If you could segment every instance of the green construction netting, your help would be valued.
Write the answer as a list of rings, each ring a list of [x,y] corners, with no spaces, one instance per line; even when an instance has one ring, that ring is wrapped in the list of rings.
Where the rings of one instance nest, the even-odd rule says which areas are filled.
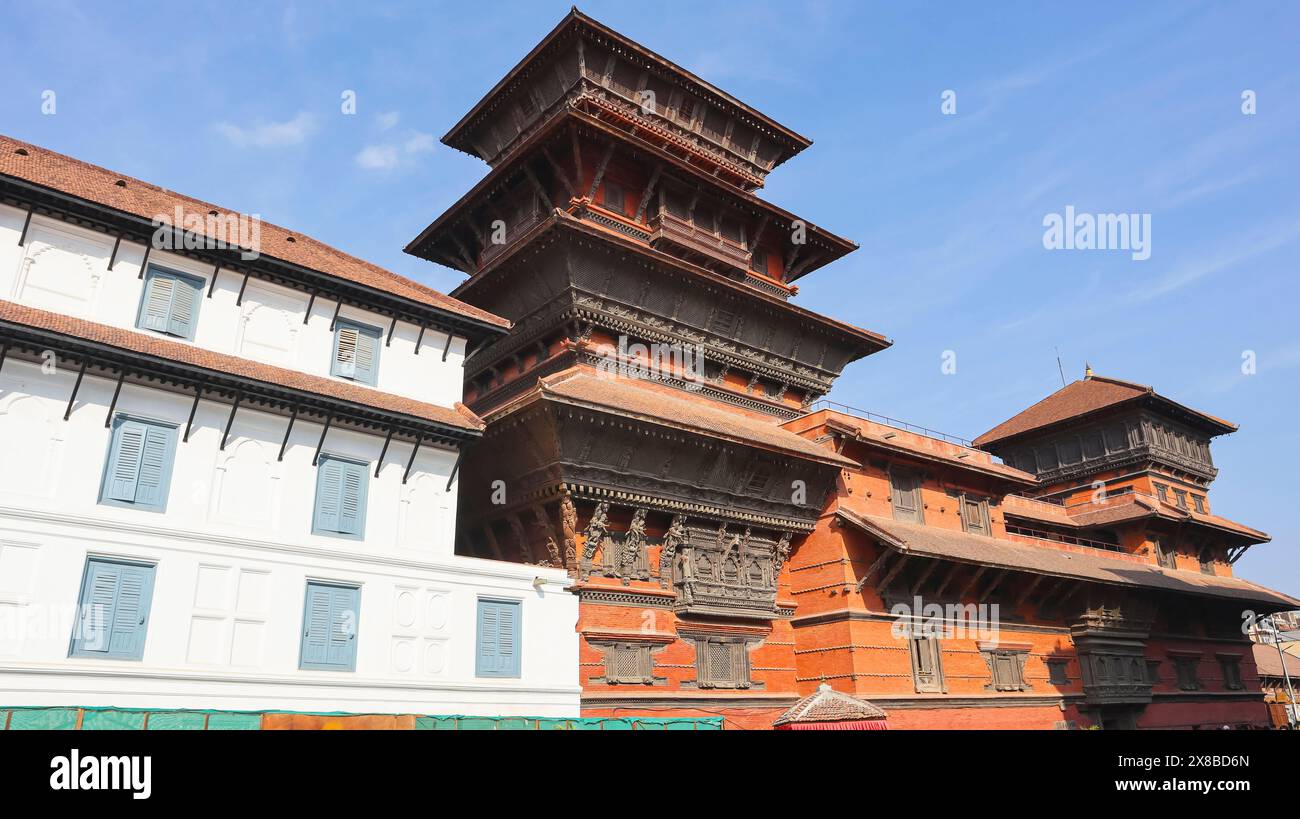
[[[0,726],[13,730],[71,730],[76,728],[79,710],[82,730],[259,730],[263,712],[192,711],[164,711],[106,708],[28,708],[0,708]],[[723,730],[723,718],[646,718],[636,717],[614,718],[606,717],[572,718],[493,717],[456,715],[422,716],[416,718],[416,730],[670,730],[668,731]],[[268,711],[267,713],[301,713],[297,712]]]

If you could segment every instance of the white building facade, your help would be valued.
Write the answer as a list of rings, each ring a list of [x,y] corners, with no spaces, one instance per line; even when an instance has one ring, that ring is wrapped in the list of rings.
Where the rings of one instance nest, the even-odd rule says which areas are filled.
[[[504,322],[299,236],[264,226],[259,258],[250,261],[229,249],[165,250],[149,229],[150,213],[170,214],[169,200],[197,213],[211,206],[16,141],[0,138],[0,705],[369,713],[577,716],[577,605],[563,570],[457,556],[454,551],[458,449],[478,436],[481,423],[458,404],[467,347],[500,334]]]

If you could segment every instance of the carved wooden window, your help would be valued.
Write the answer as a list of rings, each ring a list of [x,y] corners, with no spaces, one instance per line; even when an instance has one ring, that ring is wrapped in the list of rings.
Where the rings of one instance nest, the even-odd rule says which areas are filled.
[[[1162,502],[1168,502],[1168,487],[1162,484],[1154,484],[1158,499]]]
[[[891,496],[894,519],[918,523],[923,523],[923,513],[920,478],[918,474],[910,471],[902,470],[891,470],[890,474],[891,486]]]
[[[1070,681],[1068,676],[1067,669],[1068,661],[1064,659],[1050,659],[1046,661],[1049,674],[1049,682],[1054,685],[1068,685]]]
[[[1214,559],[1212,551],[1207,547],[1201,550],[1199,554],[1199,564],[1200,570],[1203,574],[1214,575]]]
[[[606,672],[606,682],[612,684],[653,684],[653,674],[652,646],[647,644],[627,643],[616,643],[608,645],[605,652]]]
[[[768,276],[768,255],[766,251],[760,249],[756,249],[752,252],[751,265],[751,269],[756,272],[764,276]]]
[[[1201,686],[1197,672],[1199,659],[1195,657],[1174,657],[1173,661],[1175,666],[1177,682],[1179,689],[1189,691],[1199,690]]]
[[[1160,681],[1160,671],[1161,661],[1149,658],[1146,662],[1146,678],[1147,682],[1153,685]]]
[[[1024,664],[1028,653],[1022,650],[990,649],[982,651],[991,674],[991,681],[986,686],[986,690],[1005,691],[1022,691],[1028,688],[1023,675]]]
[[[946,686],[942,668],[940,640],[935,637],[924,636],[909,638],[913,677],[916,693],[946,693]]]
[[[1219,659],[1225,690],[1240,690],[1244,688],[1241,677],[1240,662],[1240,657],[1233,655],[1220,655]]]
[[[1192,498],[1193,504],[1196,512],[1201,513],[1206,513],[1205,500],[1203,496],[1193,495]]]
[[[1188,509],[1187,498],[1187,491],[1179,489],[1173,489],[1176,501],[1175,502],[1177,507],[1184,510]]]
[[[961,513],[963,528],[969,533],[988,536],[992,535],[989,514],[989,504],[988,499],[976,498],[962,495],[961,500]]]
[[[625,194],[622,187],[610,181],[603,182],[603,191],[601,203],[605,208],[620,214],[625,214]]]
[[[752,472],[747,483],[747,492],[754,494],[760,494],[766,491],[771,481],[772,475],[771,471],[765,466],[758,466]]]
[[[1161,567],[1169,569],[1177,569],[1176,556],[1174,550],[1166,546],[1160,539],[1156,539],[1154,543],[1158,562]]]
[[[701,688],[724,688],[737,689],[750,687],[750,666],[746,643],[742,640],[732,640],[716,638],[705,638],[696,640],[696,661],[697,685]]]

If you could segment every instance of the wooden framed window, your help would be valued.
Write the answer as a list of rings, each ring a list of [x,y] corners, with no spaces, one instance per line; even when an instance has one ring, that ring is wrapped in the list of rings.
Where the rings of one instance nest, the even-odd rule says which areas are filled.
[[[648,644],[626,642],[609,644],[605,650],[605,681],[609,684],[639,684],[648,685],[654,682],[653,673],[652,646]]]
[[[1156,491],[1158,500],[1162,502],[1168,502],[1168,487],[1162,484],[1156,483],[1154,487]]]
[[[135,327],[190,340],[194,338],[204,281],[200,278],[150,265],[146,274],[144,287]]]
[[[1196,512],[1204,514],[1206,511],[1205,500],[1204,496],[1194,495],[1192,497],[1192,501]]]
[[[921,693],[946,693],[946,685],[943,672],[941,656],[941,643],[937,637],[927,636],[915,636],[908,638],[915,691]]]
[[[697,684],[699,688],[728,689],[744,689],[750,687],[750,666],[746,641],[711,637],[696,639],[696,662]]]
[[[308,580],[304,608],[304,622],[300,653],[300,668],[309,670],[354,671],[356,662],[360,588],[356,587]]]
[[[1155,538],[1154,543],[1158,564],[1162,567],[1169,569],[1177,569],[1175,551],[1165,545],[1161,539]]]
[[[118,414],[113,420],[109,451],[101,481],[99,504],[121,506],[157,512],[165,511],[176,448],[177,428],[169,424],[135,418]]]
[[[1188,656],[1178,656],[1173,658],[1178,688],[1187,691],[1199,690],[1201,686],[1198,676],[1199,658]]]
[[[1221,670],[1225,690],[1241,690],[1245,687],[1242,682],[1240,664],[1240,656],[1234,655],[1219,655],[1218,658]]]
[[[517,678],[521,676],[520,650],[522,634],[521,607],[520,601],[506,601],[479,599],[477,613],[476,656],[476,677]]]
[[[1173,490],[1175,497],[1175,503],[1177,507],[1184,510],[1188,509],[1188,501],[1187,493],[1185,490],[1177,489]]]
[[[768,255],[766,251],[761,249],[754,249],[751,255],[751,269],[755,272],[763,276],[768,276]]]
[[[1024,678],[1024,667],[1028,653],[1026,649],[986,648],[980,650],[989,669],[991,678],[985,687],[986,690],[1003,692],[1022,691],[1030,689]]]
[[[1212,575],[1215,573],[1214,568],[1214,558],[1212,550],[1208,547],[1204,547],[1200,551],[1198,556],[1199,560],[1199,566],[1200,570],[1203,574]]]
[[[370,470],[367,464],[322,454],[318,463],[316,492],[311,532],[317,534],[342,535],[359,539],[364,536]]]
[[[890,471],[891,491],[891,498],[894,519],[917,523],[924,523],[920,475],[915,472],[903,469],[894,469]]]
[[[1068,661],[1065,659],[1049,659],[1045,661],[1049,674],[1049,683],[1060,686],[1069,684],[1070,680],[1067,673]]]
[[[339,318],[336,323],[333,358],[330,371],[333,375],[371,385],[376,384],[380,343],[383,333],[381,329]]]
[[[148,626],[156,566],[148,564],[93,557],[87,560],[79,602],[77,623],[69,656],[127,660],[141,660]]]
[[[978,498],[966,495],[962,495],[960,499],[962,522],[964,530],[969,533],[987,536],[992,535],[989,513],[989,502],[987,498]]]
[[[1162,664],[1160,660],[1152,659],[1145,660],[1146,670],[1146,681],[1152,685],[1157,684],[1160,680],[1160,668]]]

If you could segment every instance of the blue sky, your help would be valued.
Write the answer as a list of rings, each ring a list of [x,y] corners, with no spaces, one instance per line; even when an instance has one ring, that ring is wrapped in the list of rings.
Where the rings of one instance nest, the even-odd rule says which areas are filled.
[[[1274,543],[1254,548],[1238,565],[1239,574],[1300,596],[1300,523],[1295,516],[1300,429],[1293,419],[1300,396],[1300,276],[1300,7],[1280,3],[1003,3],[991,10],[974,4],[787,2],[590,2],[582,9],[815,140],[814,146],[773,173],[763,196],[862,245],[858,252],[802,280],[798,304],[889,335],[896,347],[850,366],[831,397],[837,401],[971,438],[1059,387],[1056,353],[1072,381],[1089,360],[1098,373],[1152,384],[1169,397],[1242,424],[1213,448],[1222,476],[1210,495],[1215,511],[1273,533]],[[438,144],[437,139],[564,15],[569,3],[221,3],[160,10],[156,3],[4,2],[0,2],[0,131],[296,229],[446,291],[460,274],[402,254],[403,245],[486,172],[485,164]],[[1081,212],[1151,214],[1151,257],[1137,262],[1127,252],[1044,250],[1042,218],[1069,205]],[[357,92],[357,115],[339,113],[344,90]],[[940,113],[945,90],[956,92],[956,115]],[[1255,91],[1256,114],[1242,114],[1242,92]],[[56,114],[40,111],[45,90],[55,91]],[[956,354],[955,374],[940,370],[945,350]],[[1241,372],[1244,352],[1255,354],[1256,374]]]

